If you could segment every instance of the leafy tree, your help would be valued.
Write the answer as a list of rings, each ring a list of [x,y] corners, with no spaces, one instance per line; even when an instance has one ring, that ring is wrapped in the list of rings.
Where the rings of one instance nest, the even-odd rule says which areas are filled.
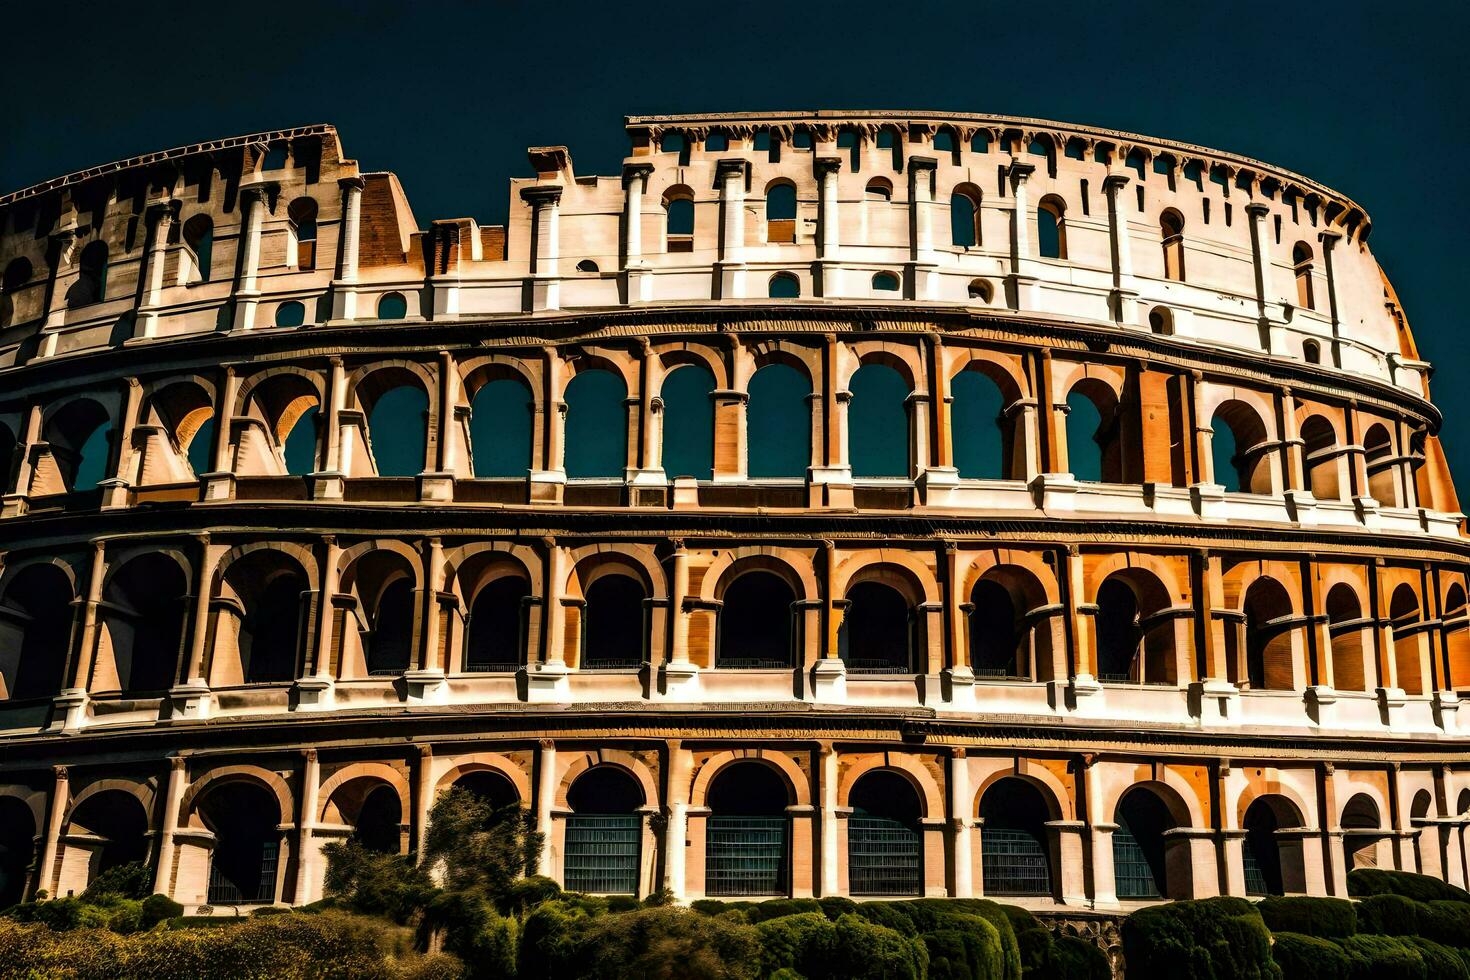
[[[435,889],[427,873],[410,858],[395,854],[386,854],[368,849],[355,841],[329,843],[323,850],[327,860],[325,890],[327,895],[336,898],[346,907],[365,914],[386,916],[399,923],[407,923],[426,905]]]
[[[499,904],[509,896],[514,882],[535,869],[543,846],[543,835],[535,830],[533,814],[518,805],[496,809],[486,800],[462,788],[453,787],[440,795],[431,809],[425,852],[427,866],[442,871],[444,888],[454,891],[476,891]]]

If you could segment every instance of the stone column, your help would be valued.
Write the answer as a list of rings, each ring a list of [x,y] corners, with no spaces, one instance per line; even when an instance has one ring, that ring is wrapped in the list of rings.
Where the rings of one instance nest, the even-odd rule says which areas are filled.
[[[818,287],[820,297],[829,298],[842,295],[844,290],[844,277],[839,263],[841,242],[840,231],[839,177],[842,162],[840,157],[815,157],[814,167],[819,187]]]
[[[1102,812],[1095,758],[1084,757],[1078,760],[1086,803],[1086,819],[1090,833],[1091,896],[1094,904],[1100,906],[1116,906],[1117,901],[1112,834],[1119,826],[1108,819],[1109,815]]]
[[[1121,325],[1132,326],[1139,324],[1138,291],[1133,271],[1130,234],[1127,213],[1124,207],[1120,206],[1119,196],[1131,178],[1121,174],[1110,174],[1104,179],[1103,186],[1107,197],[1113,271],[1113,283],[1111,306],[1115,321]]]
[[[417,667],[406,670],[404,676],[409,703],[442,703],[447,696],[448,686],[445,679],[445,665],[441,659],[440,643],[442,626],[439,597],[442,591],[444,566],[442,540],[432,536],[425,543],[423,555],[423,575],[424,587],[416,598],[421,619],[420,648],[417,658]]]
[[[564,591],[567,576],[566,563],[566,549],[553,538],[547,537],[542,540],[545,556],[546,578],[544,589],[546,620],[543,655],[539,662],[532,662],[531,651],[527,652],[527,699],[531,701],[565,701],[569,689],[568,668],[565,656],[566,613]]]
[[[939,279],[933,241],[933,192],[937,161],[934,157],[914,156],[908,160],[910,212],[910,255],[907,296],[913,300],[937,300]]]
[[[213,437],[210,472],[197,474],[201,484],[201,494],[204,500],[230,499],[234,496],[235,476],[232,469],[231,446],[231,435],[235,421],[234,408],[242,381],[231,365],[220,370],[214,414],[215,427]]]
[[[839,641],[843,614],[847,603],[833,594],[832,587],[837,562],[834,541],[823,539],[820,559],[824,565],[824,574],[821,580],[824,593],[826,634],[824,638],[821,658],[813,669],[813,695],[818,701],[845,701],[845,663],[840,657]]]
[[[321,851],[314,846],[313,835],[315,828],[320,786],[320,767],[317,750],[308,748],[302,754],[302,777],[299,810],[297,820],[298,859],[293,898],[297,904],[307,904],[318,899],[322,890],[321,885],[326,869],[321,866]]]
[[[649,301],[652,297],[652,276],[644,260],[642,239],[643,197],[649,176],[655,168],[649,163],[624,164],[622,179],[625,194],[623,226],[624,276],[624,301],[629,304]]]
[[[743,159],[720,159],[716,165],[716,178],[720,191],[722,222],[720,257],[716,264],[717,280],[717,299],[740,299],[746,296],[744,203],[746,184],[749,178],[749,163]]]
[[[662,668],[664,679],[664,694],[672,698],[689,698],[697,695],[699,680],[699,666],[690,662],[688,647],[689,619],[685,605],[689,590],[688,554],[682,539],[673,539],[674,548],[670,561],[670,615],[672,620],[670,656]]]
[[[1035,310],[1038,301],[1037,278],[1030,266],[1036,257],[1030,231],[1031,217],[1026,180],[1036,170],[1033,164],[1013,162],[1007,170],[1013,190],[1011,271],[1007,278],[1007,290],[1012,310]]]
[[[62,717],[62,728],[73,731],[85,725],[90,686],[97,648],[98,616],[102,595],[102,588],[106,573],[106,542],[100,539],[93,542],[93,552],[88,579],[87,594],[81,613],[80,638],[75,648],[70,686],[57,693],[54,703]]]
[[[820,895],[824,897],[837,895],[840,891],[839,876],[839,816],[837,802],[837,792],[839,777],[838,757],[830,742],[822,742],[818,748],[818,785],[820,804],[821,832],[820,855]]]
[[[962,748],[951,749],[949,764],[949,804],[952,841],[951,897],[966,898],[974,896],[972,836],[972,797],[967,752]]]
[[[159,816],[158,838],[159,842],[152,892],[156,894],[172,895],[172,868],[176,847],[174,835],[179,815],[179,809],[187,780],[186,761],[182,756],[174,755],[169,758],[169,768],[162,810]]]
[[[341,357],[334,356],[329,359],[329,372],[325,410],[318,412],[321,425],[319,456],[322,467],[310,475],[313,500],[341,500],[344,494],[345,472],[343,462],[341,426],[346,397],[345,369]]]
[[[1094,629],[1096,606],[1086,602],[1085,577],[1085,563],[1078,546],[1067,546],[1065,554],[1064,602],[1065,612],[1070,620],[1075,659],[1072,670],[1071,686],[1079,710],[1084,710],[1083,698],[1102,692],[1096,677]]]
[[[686,898],[685,861],[687,845],[688,785],[692,755],[677,738],[667,742],[668,762],[666,809],[664,880],[663,885],[678,902]]]
[[[430,814],[435,800],[433,777],[434,759],[432,743],[424,743],[419,745],[413,773],[414,779],[413,849],[417,863],[422,864],[425,859],[426,840]]]
[[[188,657],[181,681],[170,689],[169,696],[176,718],[199,719],[209,717],[212,700],[207,679],[204,674],[208,635],[210,602],[214,577],[220,560],[228,550],[226,545],[212,543],[208,534],[201,534],[196,537],[200,554],[199,564],[196,570],[191,607],[192,617],[189,638]]]
[[[1342,368],[1339,307],[1336,293],[1333,257],[1334,245],[1343,237],[1337,232],[1329,230],[1320,233],[1318,237],[1322,247],[1323,260],[1332,330],[1331,365],[1337,368]]]
[[[257,281],[260,258],[262,229],[265,211],[278,188],[274,182],[256,182],[240,187],[241,219],[239,273],[234,294],[234,315],[232,330],[249,330],[254,328],[260,294]]]
[[[528,312],[559,309],[559,203],[563,190],[560,184],[525,186],[519,196],[531,206],[532,248],[528,288],[530,303]]]
[[[820,442],[813,445],[821,464],[811,468],[810,477],[813,506],[850,508],[853,504],[851,467],[848,462],[847,435],[847,411],[851,395],[841,384],[843,347],[834,334],[827,334],[824,338],[822,389],[818,394],[822,399],[822,426]]]
[[[56,766],[53,770],[53,789],[50,796],[47,820],[43,841],[42,855],[33,886],[36,892],[43,890],[52,897],[57,897],[53,893],[56,876],[56,868],[62,824],[69,803],[70,793],[67,766]]]
[[[361,198],[365,183],[361,175],[339,178],[338,184],[342,191],[342,209],[341,242],[336,276],[332,286],[332,320],[354,320],[358,312],[358,281],[361,214]]]
[[[1269,206],[1259,201],[1247,205],[1245,209],[1250,219],[1250,232],[1255,270],[1258,316],[1258,328],[1262,348],[1269,353],[1279,355],[1286,353],[1284,324],[1272,319],[1271,312],[1278,305],[1274,297],[1272,278],[1272,262],[1268,251],[1270,239],[1266,221],[1270,211]]]
[[[150,339],[157,336],[168,242],[171,227],[175,219],[175,210],[169,202],[151,204],[146,211],[148,245],[143,274],[143,293],[134,334],[138,339]]]
[[[332,643],[335,614],[334,598],[338,589],[341,548],[334,536],[325,536],[321,550],[320,586],[315,597],[316,616],[314,633],[309,643],[301,674],[295,685],[297,696],[297,710],[308,710],[328,707],[332,704],[333,672],[331,661]]]
[[[1201,583],[1199,598],[1199,613],[1203,627],[1204,675],[1199,683],[1201,722],[1206,723],[1227,723],[1239,712],[1239,690],[1229,679],[1229,668],[1226,651],[1226,628],[1234,628],[1233,624],[1227,625],[1226,617],[1231,611],[1227,609],[1224,597],[1222,560],[1219,554],[1203,549],[1193,556]]]
[[[537,757],[537,780],[535,800],[535,818],[536,828],[543,836],[545,843],[540,856],[537,873],[546,877],[554,877],[554,870],[557,862],[553,853],[553,816],[556,781],[557,752],[555,742],[550,739],[544,739],[539,742]]]

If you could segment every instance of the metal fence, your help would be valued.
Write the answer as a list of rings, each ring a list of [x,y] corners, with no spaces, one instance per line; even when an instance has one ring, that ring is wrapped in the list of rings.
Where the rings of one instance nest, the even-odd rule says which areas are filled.
[[[1272,893],[1260,861],[1250,845],[1250,841],[1246,841],[1242,853],[1245,889],[1248,896],[1266,896]]]
[[[706,861],[706,893],[712,896],[760,896],[783,895],[787,893],[787,817],[754,817],[712,816],[708,819]]]
[[[848,848],[849,892],[854,895],[918,895],[922,893],[922,840],[919,832],[894,819],[855,814],[848,818]]]
[[[1144,899],[1157,899],[1162,897],[1153,869],[1142,846],[1128,828],[1120,826],[1113,833],[1114,871],[1117,897],[1121,898]]]
[[[635,814],[603,815],[574,815],[567,817],[564,854],[564,876],[566,890],[602,894],[637,894],[641,843],[641,818]]]
[[[273,901],[274,895],[279,845],[278,841],[264,841],[261,846],[259,869],[258,875],[237,875],[241,880],[234,880],[221,868],[217,858],[211,862],[207,900],[210,905],[232,905]]]
[[[985,894],[989,896],[1046,896],[1052,894],[1048,858],[1045,846],[1035,835],[1023,830],[992,828],[987,826],[981,832],[983,884]]]

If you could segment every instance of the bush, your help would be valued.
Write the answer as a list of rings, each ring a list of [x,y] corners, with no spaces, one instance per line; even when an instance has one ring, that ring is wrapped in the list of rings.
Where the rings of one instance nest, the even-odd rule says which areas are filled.
[[[827,918],[834,921],[844,914],[856,914],[859,907],[858,903],[849,898],[834,896],[828,896],[817,900],[819,906]]]
[[[21,923],[43,925],[57,932],[79,929],[106,929],[111,915],[110,910],[100,905],[84,902],[77,898],[69,897],[60,899],[23,903],[12,907],[4,913],[5,917]]]
[[[789,969],[805,977],[814,977],[825,970],[825,962],[836,935],[835,925],[824,914],[808,912],[764,921],[757,928],[760,951],[760,975],[773,974],[784,969]]]
[[[1434,980],[1470,980],[1470,969],[1466,965],[1460,952],[1450,946],[1418,936],[1404,938],[1402,942],[1418,951],[1425,962],[1427,975]]]
[[[537,875],[532,875],[518,880],[511,884],[502,903],[501,911],[506,914],[517,912],[522,913],[546,901],[554,900],[562,894],[562,890],[557,882],[550,878]]]
[[[778,899],[757,903],[752,903],[747,911],[749,922],[757,923],[793,915],[809,913],[823,913],[823,908],[815,899]]]
[[[1419,934],[1419,904],[1401,895],[1386,893],[1367,897],[1359,902],[1356,910],[1358,930],[1363,933],[1394,936],[1415,935]]]
[[[591,980],[620,980],[624,978],[690,978],[694,980],[741,980],[754,976],[760,956],[757,930],[726,916],[709,916],[674,907],[643,909],[615,915],[594,916],[566,901],[551,901],[540,906],[525,919],[520,938],[518,960],[520,976],[559,980],[585,977]]]
[[[460,787],[452,787],[438,796],[431,810],[425,842],[425,868],[442,868],[445,887],[450,890],[483,892],[499,905],[506,900],[518,879],[535,868],[543,845],[543,836],[535,830],[534,815],[518,805],[496,809],[483,799]]]
[[[1433,877],[1411,873],[1381,869],[1359,868],[1350,871],[1347,876],[1349,895],[1356,898],[1382,894],[1396,894],[1422,902],[1441,900],[1454,901],[1470,904],[1470,892]]]
[[[1005,962],[999,933],[992,924],[980,916],[955,916],[955,925],[959,925],[961,920],[967,920],[967,928],[945,928],[923,934],[922,938],[929,956],[929,980],[1001,980],[1005,975]]]
[[[138,861],[116,866],[103,871],[94,878],[81,897],[85,901],[95,901],[105,896],[113,896],[128,899],[145,899],[152,891],[153,875],[147,863]]]
[[[1358,930],[1355,903],[1344,899],[1294,896],[1290,897],[1269,897],[1257,902],[1256,907],[1267,927],[1273,933],[1290,933],[1325,938],[1343,937],[1355,934]]]
[[[839,917],[835,924],[835,943],[831,953],[829,971],[826,975],[834,980],[923,980],[927,973],[928,959],[927,949],[921,941],[849,914]]]
[[[182,915],[185,907],[162,894],[157,894],[146,897],[142,902],[140,909],[140,929],[150,929],[159,923]]]
[[[322,849],[327,859],[325,889],[327,896],[338,899],[345,908],[366,914],[384,916],[400,924],[408,923],[425,907],[435,889],[426,871],[408,857],[373,851],[354,841],[330,843]]]
[[[1133,975],[1167,977],[1177,980],[1272,980],[1280,975],[1270,953],[1270,935],[1255,908],[1243,899],[1224,897],[1190,901],[1181,901],[1142,909],[1125,918],[1122,927],[1124,956]]]
[[[1338,941],[1350,960],[1349,980],[1428,980],[1425,962],[1419,951],[1395,938],[1376,935],[1356,935]]]
[[[1352,960],[1340,946],[1330,940],[1311,935],[1282,932],[1274,934],[1272,949],[1273,959],[1281,969],[1285,980],[1350,980]]]
[[[1043,973],[1038,976],[1058,980],[1112,980],[1112,968],[1107,956],[1095,945],[1084,939],[1072,936],[1063,936],[1053,942],[1050,973]]]
[[[1439,943],[1454,947],[1470,945],[1470,906],[1457,901],[1438,900],[1416,905],[1419,926],[1415,934]]]

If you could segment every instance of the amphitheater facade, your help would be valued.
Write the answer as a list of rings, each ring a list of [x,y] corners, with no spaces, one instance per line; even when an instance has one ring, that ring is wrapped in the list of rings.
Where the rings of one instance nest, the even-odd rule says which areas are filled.
[[[1313,179],[1226,152],[1084,126],[988,115],[817,112],[630,118],[622,174],[579,176],[565,146],[530,149],[532,176],[510,180],[508,224],[416,219],[398,179],[347,159],[335,129],[315,126],[180,147],[73,174],[0,198],[0,902],[77,892],[109,865],[147,860],[158,890],[191,907],[311,902],[323,894],[324,844],[351,838],[387,851],[416,851],[435,794],[453,784],[531,810],[546,839],[541,871],[581,891],[704,896],[985,895],[1078,916],[1166,898],[1279,893],[1343,895],[1353,866],[1402,867],[1466,884],[1470,746],[1458,730],[1459,690],[1470,688],[1466,544],[1422,362],[1394,292],[1369,249],[1366,211]]]

